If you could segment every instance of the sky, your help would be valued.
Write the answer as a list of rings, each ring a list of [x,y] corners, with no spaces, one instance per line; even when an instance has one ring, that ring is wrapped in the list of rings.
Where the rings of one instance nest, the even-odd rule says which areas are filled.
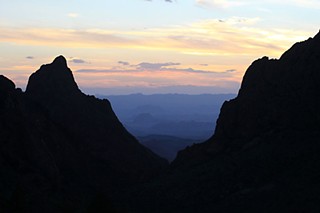
[[[5,75],[16,83],[17,87],[25,88],[29,75],[39,69],[40,65],[51,63],[56,56],[61,55],[65,56],[79,86],[85,93],[94,94],[169,93],[186,93],[190,94],[209,93],[236,93],[246,70],[253,61],[264,56],[271,58],[279,58],[281,54],[296,42],[305,40],[320,32],[320,0],[266,0],[262,1],[244,0],[54,0],[0,0],[0,74]]]

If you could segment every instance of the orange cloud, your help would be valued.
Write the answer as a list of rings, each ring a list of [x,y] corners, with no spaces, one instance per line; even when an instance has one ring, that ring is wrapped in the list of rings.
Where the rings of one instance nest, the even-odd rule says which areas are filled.
[[[92,72],[86,73],[74,72],[80,85],[96,85],[102,87],[127,86],[145,86],[156,85],[160,86],[179,85],[221,86],[240,81],[245,70],[253,60],[264,55],[272,57],[279,57],[281,53],[297,41],[305,40],[307,35],[311,36],[315,33],[285,29],[268,29],[259,27],[260,18],[250,18],[234,17],[225,20],[211,19],[188,24],[143,30],[132,30],[128,31],[122,30],[88,29],[77,30],[73,29],[25,28],[18,28],[0,27],[0,42],[10,44],[20,47],[26,46],[27,49],[31,47],[55,47],[46,49],[68,50],[68,52],[77,52],[78,60],[74,60],[70,65],[73,70],[87,69],[96,70],[111,70],[121,65],[125,72]],[[19,62],[19,67],[2,66],[1,70],[27,70],[29,74],[38,68],[40,59],[28,60],[29,66],[22,66],[22,62]],[[142,72],[128,65],[138,64],[142,61],[154,61],[153,68],[158,68],[158,73],[147,69]],[[11,72],[11,76],[21,79],[27,75],[16,75]],[[165,64],[173,59],[180,63],[170,64]],[[221,72],[209,76],[206,71]],[[235,69],[238,72],[228,73],[223,71]],[[205,68],[199,64],[206,64]],[[172,65],[162,69],[165,65]],[[81,63],[87,61],[91,63]],[[120,67],[115,69],[119,71]]]
[[[58,46],[72,48],[117,48],[143,50],[158,50],[173,51],[186,54],[203,55],[255,55],[263,53],[272,57],[279,56],[282,52],[296,41],[303,40],[312,33],[308,32],[278,29],[264,29],[256,27],[254,24],[260,20],[258,18],[250,19],[234,17],[226,20],[208,20],[181,26],[173,26],[165,28],[158,28],[141,31],[117,31],[98,29],[76,30],[72,29],[51,29],[9,28],[0,28],[0,42],[6,42],[24,45]]]

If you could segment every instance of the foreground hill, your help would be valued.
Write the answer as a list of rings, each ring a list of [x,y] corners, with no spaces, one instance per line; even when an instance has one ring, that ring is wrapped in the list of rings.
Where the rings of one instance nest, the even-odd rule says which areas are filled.
[[[67,66],[65,58],[59,56],[50,64],[44,65],[36,72],[31,75],[25,92],[15,88],[14,83],[5,77],[0,75],[0,190],[0,212],[84,212],[101,204],[98,203],[111,203],[116,194],[130,186],[148,180],[161,172],[167,165],[166,161],[162,159],[141,145],[120,123],[111,108],[110,103],[106,100],[100,100],[82,93],[75,82],[71,71]],[[112,205],[106,204],[102,210],[110,210]]]
[[[138,188],[139,193],[138,199],[129,204],[130,208],[139,209],[135,212],[320,212],[320,206],[320,99],[320,33],[314,37],[294,45],[277,60],[264,57],[252,63],[245,75],[238,96],[234,99],[223,104],[214,135],[206,142],[202,144],[197,144],[180,152],[173,162],[169,173],[150,184],[141,186],[142,190]]]

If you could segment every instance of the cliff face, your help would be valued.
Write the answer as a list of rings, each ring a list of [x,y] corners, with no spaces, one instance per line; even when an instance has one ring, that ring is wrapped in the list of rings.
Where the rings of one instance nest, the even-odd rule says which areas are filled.
[[[73,149],[70,145],[65,135],[48,119],[46,111],[36,103],[32,101],[20,90],[15,88],[14,83],[4,77],[1,77],[0,106],[0,131],[1,135],[0,140],[0,180],[0,189],[1,193],[0,200],[0,208],[2,212],[38,212],[42,209],[49,212],[53,212],[61,210],[62,206],[57,205],[56,208],[52,208],[52,199],[60,202],[70,195],[68,189],[65,194],[61,193],[62,188],[66,189],[68,184],[61,184],[68,179],[62,174],[68,171],[70,177],[75,177],[83,172],[74,172],[77,168],[71,169],[71,164],[75,165],[77,157]],[[57,197],[60,192],[61,196]],[[45,204],[49,204],[47,208]]]
[[[44,65],[30,77],[27,88],[25,93],[15,87],[14,83],[0,75],[0,168],[0,210],[6,212],[82,212],[90,207],[91,203],[102,202],[100,198],[103,197],[103,202],[113,202],[117,194],[128,187],[147,180],[161,172],[167,165],[166,161],[160,158],[144,147],[129,133],[125,129],[114,114],[108,101],[85,95],[78,88],[64,58],[60,56],[50,64]],[[111,204],[105,208],[110,209]]]
[[[159,180],[162,185],[161,189],[153,184],[149,184],[146,194],[158,190],[159,196],[154,200],[161,200],[152,206],[145,206],[146,211],[153,212],[285,212],[319,212],[320,172],[320,112],[320,33],[314,37],[296,44],[286,52],[277,60],[264,57],[252,63],[246,72],[238,95],[235,99],[228,101],[223,104],[214,135],[206,143],[194,145],[180,152],[172,164],[170,172]]]
[[[320,87],[320,33],[312,39],[302,42],[296,44],[281,56],[280,60],[270,59],[264,57],[254,62],[248,69],[245,75],[237,98],[223,105],[216,129],[215,137],[235,139],[250,139],[269,131],[274,131],[278,129],[305,130],[319,130],[320,118],[319,103]]]
[[[200,150],[215,153],[222,149],[239,149],[247,144],[249,141],[267,134],[289,131],[299,132],[308,131],[320,131],[320,60],[320,33],[313,38],[295,44],[278,59],[271,59],[264,57],[255,61],[250,65],[245,74],[237,97],[224,103],[221,109],[214,135],[205,144],[193,146],[193,152],[190,148],[182,152],[175,162],[183,162],[184,155],[194,156]]]

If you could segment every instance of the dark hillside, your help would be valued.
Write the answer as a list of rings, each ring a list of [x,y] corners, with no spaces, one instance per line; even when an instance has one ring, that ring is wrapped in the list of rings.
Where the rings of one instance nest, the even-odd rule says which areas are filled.
[[[83,212],[97,207],[102,200],[108,202],[104,209],[112,209],[112,203],[118,193],[130,186],[143,182],[159,174],[167,165],[166,161],[157,156],[140,144],[122,125],[114,114],[108,101],[85,95],[78,88],[64,58],[60,56],[51,64],[44,65],[30,77],[26,92],[16,89],[14,83],[3,76],[0,76],[0,175],[0,212]]]
[[[143,187],[145,191],[140,195],[141,199],[132,204],[141,212],[287,212],[320,212],[320,143],[320,33],[314,37],[296,44],[290,49],[278,60],[265,57],[252,63],[245,75],[238,96],[234,99],[223,104],[214,135],[206,143],[198,144],[181,151],[173,162],[169,173],[151,184]],[[149,196],[153,191],[157,191],[157,196]],[[144,204],[139,206],[138,201]],[[153,205],[144,205],[151,202]]]

